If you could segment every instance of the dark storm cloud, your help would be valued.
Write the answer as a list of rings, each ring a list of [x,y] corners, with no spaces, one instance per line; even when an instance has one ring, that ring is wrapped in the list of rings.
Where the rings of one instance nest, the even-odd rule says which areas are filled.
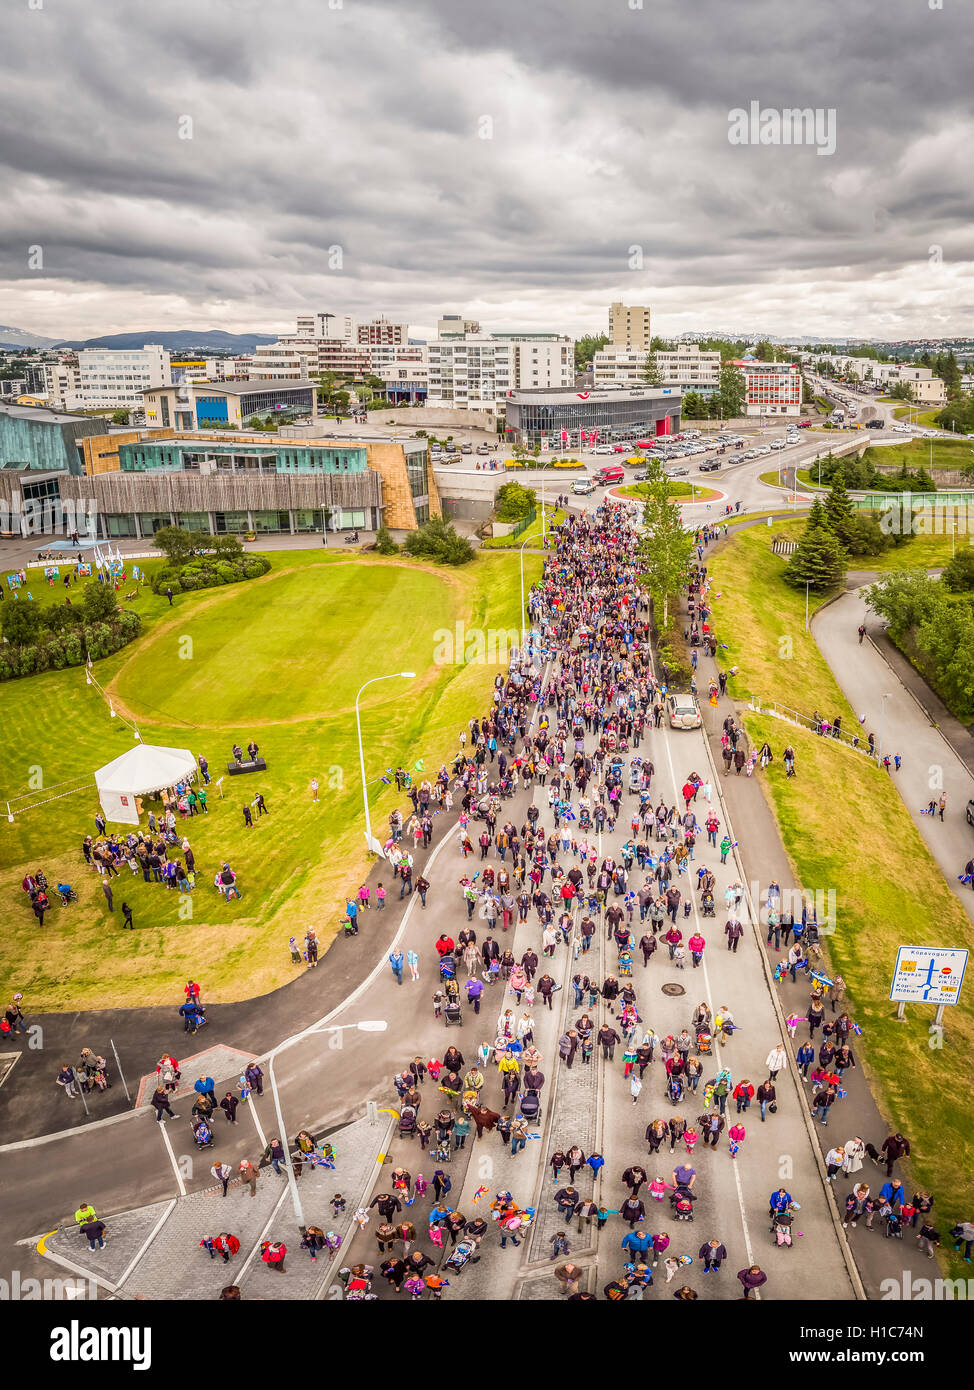
[[[799,330],[816,299],[833,314],[838,300],[802,292],[802,286],[841,286],[848,318],[923,316],[937,308],[956,315],[973,297],[943,279],[918,306],[896,303],[881,275],[922,276],[930,244],[944,245],[945,263],[962,275],[971,256],[972,203],[966,156],[971,132],[966,64],[974,22],[959,3],[933,12],[920,0],[851,5],[845,0],[818,0],[799,6],[776,0],[644,0],[500,0],[487,6],[447,0],[347,0],[336,10],[323,0],[174,3],[60,0],[41,11],[19,10],[5,15],[5,79],[0,86],[0,278],[5,320],[39,331],[98,332],[101,311],[117,326],[183,326],[199,304],[215,304],[226,327],[283,327],[300,308],[399,312],[428,327],[440,310],[483,302],[498,323],[582,329],[618,295],[698,309],[706,322],[745,322],[783,278],[795,284],[794,314],[786,318],[775,290],[777,326]],[[733,147],[728,141],[728,111],[756,100],[764,107],[835,107],[837,153],[824,159],[808,148]],[[27,245],[44,246],[45,277],[24,275]],[[103,294],[86,297],[79,322],[68,282]],[[343,273],[329,273],[328,251],[343,247]],[[168,306],[166,323],[148,309],[154,297]],[[179,120],[189,117],[193,138],[179,139]],[[642,271],[630,270],[633,246],[642,255]]]

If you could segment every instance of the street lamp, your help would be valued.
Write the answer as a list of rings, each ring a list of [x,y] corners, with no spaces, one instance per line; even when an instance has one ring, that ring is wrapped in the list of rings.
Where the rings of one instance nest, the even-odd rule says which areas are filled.
[[[268,1055],[268,1071],[281,1143],[284,1150],[288,1181],[296,1223],[303,1232],[305,1228],[304,1216],[290,1152],[274,1068],[274,1063],[278,1054],[311,1034],[330,1032],[340,1032],[351,1029],[367,1032],[384,1032],[388,1026],[386,1020],[365,1020],[352,1024],[321,1027],[312,1026],[278,1044]]]
[[[520,579],[521,601],[521,647],[522,655],[524,650],[526,628],[525,619],[526,611],[524,581],[524,549],[529,539],[526,537],[519,547],[520,555]]]
[[[883,693],[881,705],[880,729],[877,753],[877,763],[882,763],[884,741],[886,701],[892,697],[892,692]]]
[[[369,812],[359,705],[360,696],[368,686],[379,681],[396,678],[413,679],[416,673],[410,672],[400,672],[374,678],[362,684],[356,696],[355,707],[364,808],[365,816],[367,848],[381,854],[381,846],[373,839]]]

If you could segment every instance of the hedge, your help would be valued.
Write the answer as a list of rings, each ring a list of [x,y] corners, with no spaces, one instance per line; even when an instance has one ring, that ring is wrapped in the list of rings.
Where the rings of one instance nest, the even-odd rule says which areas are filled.
[[[46,636],[40,642],[18,647],[6,643],[0,651],[0,681],[85,664],[87,651],[94,661],[112,654],[131,642],[141,632],[141,619],[137,613],[129,610],[119,612],[116,622],[96,624]]]
[[[175,593],[194,591],[260,577],[271,569],[270,561],[261,556],[247,556],[235,561],[206,557],[197,558],[182,566],[167,566],[161,569],[153,579],[152,587],[155,594],[164,594],[168,588]]]

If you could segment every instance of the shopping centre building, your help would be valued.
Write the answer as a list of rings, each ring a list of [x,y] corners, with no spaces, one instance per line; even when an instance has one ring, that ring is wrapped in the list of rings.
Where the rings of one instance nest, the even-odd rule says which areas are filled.
[[[554,451],[578,447],[587,443],[612,443],[679,432],[682,394],[677,388],[621,385],[580,391],[572,390],[527,389],[510,391],[506,401],[506,438],[508,442]]]

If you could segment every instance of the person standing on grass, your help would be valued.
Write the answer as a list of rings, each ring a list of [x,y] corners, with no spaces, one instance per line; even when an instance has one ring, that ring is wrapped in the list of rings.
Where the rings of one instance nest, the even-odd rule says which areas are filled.
[[[313,803],[319,803],[319,782],[317,777],[313,777],[310,784]]]

